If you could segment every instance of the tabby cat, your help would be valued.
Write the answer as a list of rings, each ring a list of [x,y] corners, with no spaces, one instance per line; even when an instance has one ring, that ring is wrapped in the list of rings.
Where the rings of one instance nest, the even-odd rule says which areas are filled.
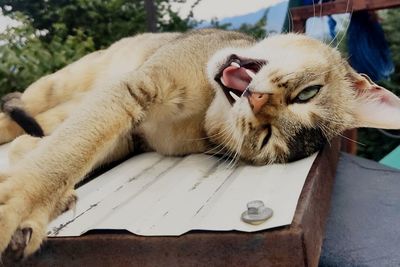
[[[73,186],[95,166],[121,158],[134,151],[155,151],[167,155],[183,155],[191,153],[219,153],[257,165],[288,162],[310,155],[346,129],[365,126],[392,129],[400,129],[400,100],[387,90],[373,83],[368,77],[356,73],[336,50],[316,40],[297,34],[277,35],[258,42],[241,33],[216,30],[197,30],[183,34],[174,33],[146,34],[121,40],[107,49],[90,54],[57,72],[42,78],[28,87],[22,95],[16,94],[6,96],[3,105],[4,113],[0,113],[0,144],[12,141],[10,156],[12,166],[0,175],[0,252],[6,250],[17,258],[26,256],[36,251],[44,239],[48,222],[63,211],[74,200]],[[33,136],[24,134],[24,129]]]

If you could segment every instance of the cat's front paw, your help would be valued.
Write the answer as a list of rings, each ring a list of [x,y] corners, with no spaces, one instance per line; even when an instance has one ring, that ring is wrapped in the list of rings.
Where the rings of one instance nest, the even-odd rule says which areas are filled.
[[[54,195],[49,198],[49,194],[44,194],[43,186],[30,182],[26,179],[20,179],[20,177],[14,177],[10,176],[6,177],[0,175],[0,203],[0,253],[8,260],[19,260],[35,252],[39,248],[46,236],[46,228],[54,208],[54,204],[51,199],[57,199]]]
[[[31,239],[33,230],[29,227],[25,228],[22,228],[24,229],[19,228],[15,231],[7,248],[5,252],[4,251],[5,259],[10,262],[19,261],[23,259],[25,250]]]

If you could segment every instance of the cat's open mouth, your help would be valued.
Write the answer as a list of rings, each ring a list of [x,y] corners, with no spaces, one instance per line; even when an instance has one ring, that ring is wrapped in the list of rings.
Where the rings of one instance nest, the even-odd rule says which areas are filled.
[[[226,63],[222,65],[218,73],[214,78],[216,82],[220,85],[224,92],[227,98],[232,106],[242,95],[258,71],[266,64],[265,60],[242,58],[238,56],[233,54],[228,59]]]

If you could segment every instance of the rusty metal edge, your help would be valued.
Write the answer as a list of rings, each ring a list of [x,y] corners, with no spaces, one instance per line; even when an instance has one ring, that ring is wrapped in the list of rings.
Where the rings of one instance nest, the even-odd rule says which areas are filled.
[[[292,225],[254,233],[244,233],[232,231],[224,232],[200,231],[192,231],[179,237],[142,237],[123,231],[95,231],[79,237],[49,238],[38,253],[23,262],[20,266],[73,266],[77,265],[96,266],[229,266],[317,266],[321,250],[324,229],[329,209],[333,179],[339,155],[339,141],[335,140],[331,145],[327,145],[318,156],[313,165],[306,180],[293,221]]]
[[[313,164],[299,200],[295,215],[291,227],[296,227],[301,229],[305,256],[305,266],[318,266],[327,218],[329,214],[331,198],[336,170],[339,159],[340,141],[338,137],[322,151],[317,158],[318,163]],[[312,179],[312,174],[319,179]]]
[[[320,4],[297,7],[290,8],[290,12],[292,21],[292,32],[305,33],[305,28],[306,20],[311,17],[319,17],[329,15],[344,13],[352,13],[357,11],[366,10],[371,11],[383,9],[395,8],[400,6],[400,0],[338,0]],[[351,144],[348,145],[351,147]]]
[[[300,20],[309,18],[309,17],[329,15],[343,13],[350,13],[362,10],[378,10],[383,9],[394,8],[400,6],[400,0],[341,0],[337,1],[330,2],[314,5],[298,7],[291,8],[291,14],[293,20]]]

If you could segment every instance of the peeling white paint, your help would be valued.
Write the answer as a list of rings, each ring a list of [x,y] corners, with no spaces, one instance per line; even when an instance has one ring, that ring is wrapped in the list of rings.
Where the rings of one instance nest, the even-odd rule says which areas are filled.
[[[247,232],[257,231],[290,224],[293,218],[299,197],[307,175],[316,155],[291,164],[256,167],[242,165],[235,168],[228,168],[228,164],[206,155],[192,155],[182,158],[164,157],[156,153],[147,153],[130,159],[76,190],[79,198],[75,212],[69,211],[52,222],[49,228],[50,236],[78,236],[92,229],[125,229],[135,234],[147,236],[177,236],[192,230],[216,230],[220,231],[235,230]],[[274,215],[266,222],[256,226],[247,224],[241,221],[241,214],[246,208],[246,203],[252,200],[261,200],[274,211]]]
[[[243,164],[231,169],[228,163],[206,155],[198,154],[182,157],[165,157],[155,153],[147,153],[131,158],[77,189],[78,199],[75,211],[68,211],[53,221],[48,228],[50,236],[78,236],[92,229],[125,229],[136,234],[146,236],[179,236],[191,230],[202,230],[223,231],[234,230],[248,232],[258,231],[290,224],[293,218],[299,197],[309,170],[317,155],[289,164],[256,167]],[[241,214],[246,208],[246,204],[253,200],[261,200],[275,212],[270,219],[259,225],[250,225],[241,221]],[[0,146],[0,170],[4,170],[8,164],[7,150],[9,145]]]

